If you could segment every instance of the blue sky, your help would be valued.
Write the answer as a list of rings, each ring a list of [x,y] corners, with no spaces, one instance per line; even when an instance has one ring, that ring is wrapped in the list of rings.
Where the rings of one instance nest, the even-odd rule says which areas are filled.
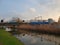
[[[13,17],[18,17],[22,19],[28,20],[29,19],[34,19],[35,17],[42,16],[43,20],[44,19],[52,18],[57,21],[60,15],[60,0],[0,0],[0,19],[4,19],[3,18],[7,20],[8,20]]]

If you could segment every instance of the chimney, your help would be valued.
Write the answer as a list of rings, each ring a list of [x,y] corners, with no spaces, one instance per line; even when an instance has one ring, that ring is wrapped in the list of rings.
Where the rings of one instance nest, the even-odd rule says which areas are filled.
[[[59,15],[58,23],[60,23],[60,17]]]

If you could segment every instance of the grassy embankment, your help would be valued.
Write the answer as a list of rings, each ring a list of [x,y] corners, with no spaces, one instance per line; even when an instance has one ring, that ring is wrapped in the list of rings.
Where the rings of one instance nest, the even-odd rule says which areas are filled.
[[[13,36],[9,33],[4,30],[5,29],[0,29],[0,45],[25,45],[23,43]]]

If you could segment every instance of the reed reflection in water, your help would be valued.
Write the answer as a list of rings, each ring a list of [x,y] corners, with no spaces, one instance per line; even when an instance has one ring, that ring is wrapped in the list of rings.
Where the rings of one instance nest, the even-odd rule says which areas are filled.
[[[54,36],[48,35],[42,34],[44,35],[36,35],[35,33],[35,35],[31,33],[32,34],[26,34],[14,35],[14,36],[20,40],[26,45],[59,45],[60,41],[60,40],[59,36],[58,38]]]

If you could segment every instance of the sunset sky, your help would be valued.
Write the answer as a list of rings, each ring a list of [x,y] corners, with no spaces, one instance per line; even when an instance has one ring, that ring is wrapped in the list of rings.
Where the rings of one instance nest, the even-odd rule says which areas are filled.
[[[42,16],[42,20],[43,19],[53,18],[56,22],[57,21],[60,15],[60,0],[0,0],[0,19],[4,19],[8,20],[12,18],[13,17],[18,17],[25,20],[32,19],[39,16]]]

